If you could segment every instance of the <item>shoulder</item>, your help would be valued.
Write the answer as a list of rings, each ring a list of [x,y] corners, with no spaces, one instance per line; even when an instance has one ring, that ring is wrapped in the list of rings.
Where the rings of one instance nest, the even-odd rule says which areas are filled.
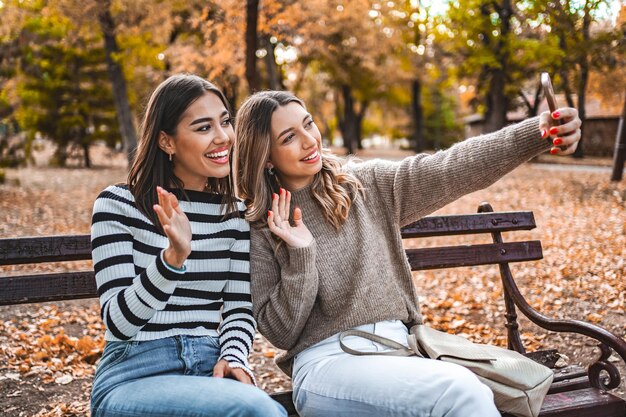
[[[366,160],[368,161],[350,160],[343,167],[344,171],[353,175],[359,179],[364,185],[366,185],[376,180],[377,176],[386,174],[394,174],[398,169],[402,165],[403,161],[395,161],[379,159]]]
[[[133,196],[126,184],[116,184],[109,186],[102,191],[95,200],[94,209],[95,212],[101,211],[114,212],[127,212],[129,208],[135,208],[135,201]]]

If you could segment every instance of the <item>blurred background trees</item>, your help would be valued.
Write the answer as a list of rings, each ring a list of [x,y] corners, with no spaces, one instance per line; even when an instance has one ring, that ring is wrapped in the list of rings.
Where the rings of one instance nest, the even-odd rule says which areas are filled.
[[[591,98],[601,102],[604,110],[618,115],[624,102],[626,74],[624,70],[626,5],[611,0],[458,0],[447,2],[409,0],[393,1],[357,0],[246,0],[201,1],[197,0],[0,0],[0,156],[1,165],[19,165],[28,161],[32,144],[41,137],[56,144],[55,162],[63,166],[71,157],[90,167],[89,145],[98,140],[131,156],[137,141],[137,129],[147,94],[168,75],[181,71],[198,73],[221,87],[235,109],[250,92],[265,89],[290,89],[307,102],[328,144],[343,146],[351,153],[368,144],[363,139],[383,138],[418,151],[445,147],[462,138],[470,120],[481,120],[481,132],[497,130],[516,118],[537,115],[542,99],[538,73],[549,71],[564,104],[575,106],[584,118]],[[578,155],[593,148],[593,144],[585,143]]]

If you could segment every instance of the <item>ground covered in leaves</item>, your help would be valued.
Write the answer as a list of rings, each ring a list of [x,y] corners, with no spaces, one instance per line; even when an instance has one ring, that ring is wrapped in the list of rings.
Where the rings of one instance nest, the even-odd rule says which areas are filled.
[[[481,201],[488,201],[499,211],[527,209],[534,211],[538,228],[532,231],[505,235],[505,240],[540,239],[544,249],[544,260],[513,265],[513,273],[522,292],[533,307],[551,317],[583,319],[601,325],[622,337],[626,336],[626,180],[619,184],[609,184],[609,171],[592,169],[526,164],[485,190],[468,195],[439,211],[448,214],[463,214],[474,212]],[[88,416],[88,394],[94,369],[103,346],[103,329],[95,299],[62,303],[0,307],[0,406],[4,416]],[[7,171],[7,183],[0,186],[0,237],[33,236],[74,233],[88,233],[92,204],[99,191],[109,184],[124,181],[125,169],[118,163],[111,164],[105,153],[98,169],[75,169],[33,168]],[[435,327],[464,334],[476,341],[505,345],[504,310],[497,268],[483,267],[413,274],[426,320]],[[548,333],[521,319],[524,342],[528,350],[556,347],[565,354],[565,360],[571,364],[588,364],[598,355],[594,344],[580,337]],[[290,381],[272,364],[276,350],[258,334],[251,359],[261,387],[269,391],[289,389]],[[464,242],[489,241],[487,236],[482,238],[446,238],[407,242],[407,246],[421,247]],[[88,262],[68,265],[36,266],[40,270],[90,267]],[[24,271],[21,267],[0,268],[0,277]],[[624,398],[624,381],[616,393]],[[620,370],[624,376],[626,371],[622,363]]]

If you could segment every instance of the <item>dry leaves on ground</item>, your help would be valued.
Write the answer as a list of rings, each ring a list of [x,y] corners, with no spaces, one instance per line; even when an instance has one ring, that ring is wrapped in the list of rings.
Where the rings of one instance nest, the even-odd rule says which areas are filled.
[[[538,226],[536,230],[505,234],[505,240],[542,240],[544,260],[512,265],[513,273],[524,295],[532,306],[551,317],[584,319],[605,327],[623,337],[626,332],[625,298],[626,294],[626,183],[609,184],[609,173],[545,169],[525,164],[488,189],[468,195],[442,209],[439,213],[464,214],[475,211],[479,202],[488,200],[497,211],[533,210]],[[93,300],[66,303],[0,308],[0,357],[7,359],[0,362],[0,391],[5,415],[79,416],[88,415],[88,394],[96,360],[103,346],[103,329],[97,306]],[[0,237],[88,232],[93,200],[106,185],[124,180],[124,169],[72,170],[43,168],[8,171],[9,184],[0,186]],[[425,320],[436,327],[465,335],[475,341],[505,345],[504,309],[497,267],[483,267],[413,273]],[[529,350],[545,347],[560,347],[573,363],[589,362],[596,354],[588,341],[568,335],[547,334],[522,318],[523,339]],[[278,352],[260,335],[256,337],[251,360],[261,387],[269,391],[289,389],[290,381],[272,364]],[[489,242],[489,236],[445,238],[408,241],[407,246],[453,245],[463,242]],[[0,268],[0,275],[9,275],[24,270],[21,266]],[[40,270],[51,270],[69,266],[36,266]],[[90,268],[88,263],[72,263],[69,267]]]

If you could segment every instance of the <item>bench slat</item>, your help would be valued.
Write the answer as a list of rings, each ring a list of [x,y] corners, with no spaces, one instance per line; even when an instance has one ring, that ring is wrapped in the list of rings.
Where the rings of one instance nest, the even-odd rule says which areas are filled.
[[[530,230],[536,227],[534,216],[532,212],[528,211],[521,212],[506,212],[473,214],[465,215],[431,216],[423,218],[416,222],[402,228],[402,237],[407,238],[456,235],[487,233],[520,230]]]
[[[626,403],[621,399],[607,392],[594,388],[587,388],[573,391],[557,393],[546,396],[540,412],[539,417],[622,417],[626,416]]]
[[[32,264],[46,262],[60,262],[91,259],[91,246],[90,235],[74,235],[72,236],[60,236],[38,237],[0,239],[0,265]]]
[[[82,272],[72,272],[9,277],[0,277],[0,305],[6,305],[77,299],[97,297],[97,292],[95,279],[95,275],[93,271],[86,271]]]
[[[542,250],[540,241],[526,241],[522,242],[514,242],[474,245],[454,246],[431,248],[407,249],[406,253],[410,264],[413,271],[422,270],[493,264],[508,262],[516,262],[543,259]]]

